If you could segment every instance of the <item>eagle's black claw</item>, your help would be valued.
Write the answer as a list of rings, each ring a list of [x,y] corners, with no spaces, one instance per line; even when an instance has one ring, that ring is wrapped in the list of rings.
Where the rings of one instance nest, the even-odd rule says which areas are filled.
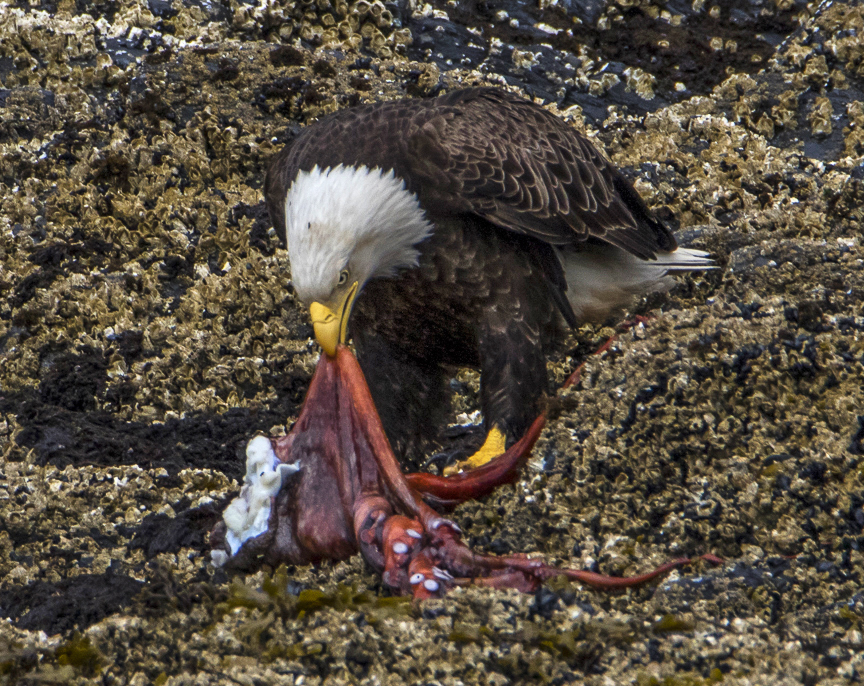
[[[468,454],[463,448],[459,448],[452,450],[439,452],[432,455],[422,464],[422,471],[430,471],[433,465],[437,470],[441,475],[446,467],[457,462]]]

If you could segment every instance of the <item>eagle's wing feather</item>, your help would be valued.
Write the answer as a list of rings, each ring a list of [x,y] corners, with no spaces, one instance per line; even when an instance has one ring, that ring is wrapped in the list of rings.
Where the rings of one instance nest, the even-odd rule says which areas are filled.
[[[427,119],[414,127],[405,146],[412,172],[431,183],[423,185],[431,203],[472,210],[500,226],[561,246],[595,238],[611,243],[645,259],[676,248],[672,234],[652,217],[644,203],[622,176],[587,139],[552,114],[524,100],[495,88],[454,92],[430,120],[428,113],[420,109],[415,117]]]

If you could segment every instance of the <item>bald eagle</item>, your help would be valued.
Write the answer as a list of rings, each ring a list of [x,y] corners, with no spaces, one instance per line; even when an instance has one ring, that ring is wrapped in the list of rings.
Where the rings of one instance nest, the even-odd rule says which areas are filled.
[[[670,272],[711,268],[711,262],[702,251],[678,248],[671,231],[655,219],[629,183],[585,137],[540,106],[495,88],[469,88],[431,99],[384,102],[341,110],[309,126],[273,158],[265,180],[266,204],[275,229],[285,234],[295,295],[308,306],[316,338],[328,356],[350,335],[390,440],[403,453],[425,437],[446,401],[445,372],[455,366],[479,368],[485,443],[466,465],[479,465],[521,435],[536,415],[547,386],[546,353],[566,328],[586,319],[601,317],[638,295],[664,286]]]

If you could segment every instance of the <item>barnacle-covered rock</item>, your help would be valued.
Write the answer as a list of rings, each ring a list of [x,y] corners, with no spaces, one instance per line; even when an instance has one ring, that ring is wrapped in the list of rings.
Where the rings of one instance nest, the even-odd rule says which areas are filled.
[[[229,3],[85,0],[48,7],[0,6],[0,553],[1,683],[105,679],[135,683],[254,681],[584,681],[588,683],[853,683],[860,678],[864,423],[864,282],[861,73],[864,14],[855,3],[667,3],[508,3],[487,14],[460,3],[297,2]],[[260,187],[267,161],[307,121],[358,102],[430,95],[462,85],[495,84],[524,91],[597,141],[683,241],[714,252],[724,268],[636,308],[653,319],[622,334],[606,355],[589,360],[583,382],[557,401],[524,480],[480,503],[463,504],[453,515],[474,548],[502,555],[533,543],[554,564],[628,574],[681,554],[708,551],[727,557],[726,567],[614,598],[555,583],[538,596],[470,588],[416,609],[378,597],[379,582],[358,560],[256,574],[228,583],[211,564],[204,536],[239,489],[243,451],[252,435],[287,433],[318,359],[310,328],[293,299],[285,253],[261,206]],[[586,325],[549,364],[559,381],[614,331]],[[477,376],[456,370],[454,424],[476,410]],[[652,100],[631,89],[638,75],[651,84]]]

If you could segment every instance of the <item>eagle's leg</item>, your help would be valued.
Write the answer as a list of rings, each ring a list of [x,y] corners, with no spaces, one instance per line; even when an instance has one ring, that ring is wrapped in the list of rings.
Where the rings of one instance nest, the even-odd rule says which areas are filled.
[[[519,439],[527,430],[539,413],[539,402],[547,389],[546,363],[540,325],[518,317],[508,318],[500,324],[495,321],[506,317],[488,318],[482,329],[479,341],[481,376],[481,407],[487,434],[484,443],[478,451],[466,459],[447,467],[444,471],[445,477],[480,467],[504,452],[508,443]]]
[[[541,415],[537,417],[528,430],[521,438],[502,454],[476,469],[451,476],[438,476],[427,472],[409,473],[404,476],[410,487],[420,493],[427,502],[437,507],[447,508],[468,500],[481,498],[487,496],[497,487],[516,480],[545,424],[545,416]]]
[[[482,445],[477,451],[464,460],[448,466],[444,469],[444,475],[449,476],[457,474],[465,470],[470,470],[478,468],[486,464],[493,459],[503,453],[506,449],[506,436],[504,431],[498,424],[493,424],[489,429]]]
[[[515,480],[545,425],[546,419],[545,414],[539,414],[521,438],[502,454],[492,459],[480,467],[461,473],[442,476],[437,476],[427,472],[409,473],[404,476],[411,487],[422,494],[426,501],[438,507],[451,507],[466,500],[483,498],[499,486]],[[586,362],[582,361],[571,373],[562,386],[562,390],[579,383]],[[609,338],[592,355],[599,355],[607,351],[617,340],[617,334]],[[627,322],[621,327],[628,328],[633,325],[643,323],[644,319],[640,317],[631,322]]]

